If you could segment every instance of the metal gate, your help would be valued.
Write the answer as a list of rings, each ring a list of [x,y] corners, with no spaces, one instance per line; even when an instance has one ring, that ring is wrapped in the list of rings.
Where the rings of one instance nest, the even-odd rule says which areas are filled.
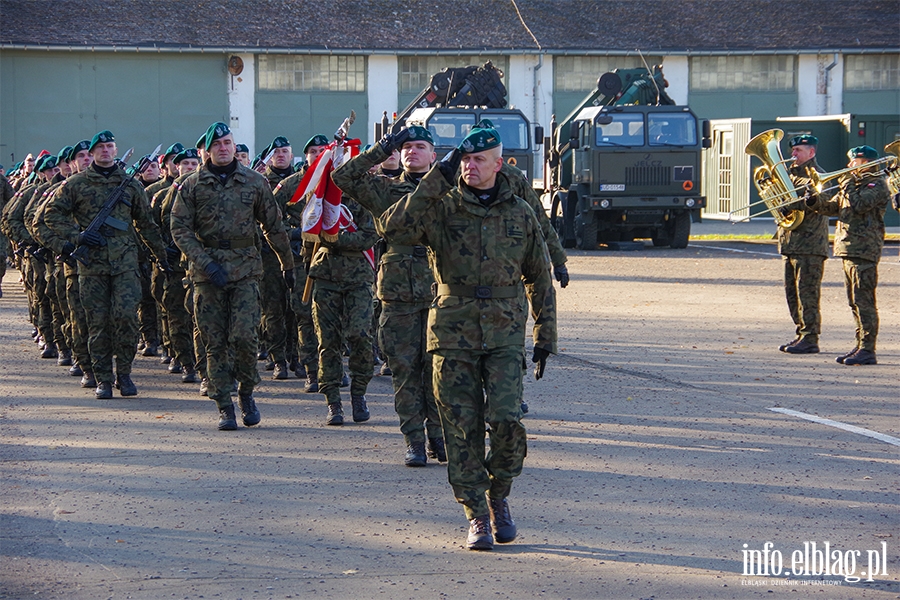
[[[712,146],[703,151],[704,176],[703,181],[703,192],[708,202],[702,216],[713,219],[727,219],[738,220],[749,216],[750,178],[750,157],[743,151],[750,138],[750,130],[751,118],[743,119],[711,120]]]

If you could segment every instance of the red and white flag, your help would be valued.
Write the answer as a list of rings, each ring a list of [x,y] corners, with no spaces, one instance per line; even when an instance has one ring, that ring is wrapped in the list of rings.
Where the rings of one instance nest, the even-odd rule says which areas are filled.
[[[353,233],[357,228],[350,212],[341,202],[342,191],[331,180],[331,172],[359,154],[360,139],[346,139],[329,143],[326,149],[309,167],[289,203],[296,203],[309,196],[302,214],[302,234],[304,239],[311,242],[324,241],[334,242],[341,228]],[[374,270],[374,249],[363,252]]]

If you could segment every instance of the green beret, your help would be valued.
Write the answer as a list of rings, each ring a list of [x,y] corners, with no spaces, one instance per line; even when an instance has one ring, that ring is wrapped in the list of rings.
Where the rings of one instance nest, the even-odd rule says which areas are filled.
[[[231,131],[227,124],[220,122],[214,122],[207,130],[205,135],[204,148],[208,150],[213,142],[230,134]]]
[[[432,135],[428,130],[418,125],[412,125],[408,128],[409,136],[408,141],[420,141],[424,140],[433,146],[434,142]]]
[[[474,126],[475,128],[486,129],[495,129],[494,124],[489,119],[483,118]]]
[[[76,156],[80,151],[85,150],[90,150],[91,141],[87,140],[82,140],[73,146],[69,154],[68,160],[70,161],[74,160]]]
[[[236,144],[235,149],[236,152],[242,152],[250,154],[249,153],[249,149],[247,145],[243,144]]]
[[[50,155],[46,155],[38,166],[35,167],[35,170],[40,172],[46,170],[52,169],[57,166],[57,160],[56,156]]]
[[[286,137],[282,136],[277,136],[268,147],[270,151],[277,148],[290,147],[292,144],[288,141]]]
[[[879,156],[877,151],[873,147],[866,145],[851,148],[848,152],[848,156],[850,159],[859,158],[864,158],[868,160],[873,160],[878,159]]]
[[[802,145],[817,146],[819,140],[815,136],[808,134],[803,134],[801,135],[793,136],[789,142],[789,147],[792,148],[798,145]]]
[[[66,146],[61,149],[57,155],[57,164],[64,161],[68,161],[67,162],[71,160],[69,156],[72,150],[72,146]]]
[[[195,144],[195,146],[199,149],[204,149],[206,148],[205,143],[206,137],[206,133],[205,133],[200,136]]]
[[[170,156],[176,155],[184,150],[184,146],[180,143],[176,142],[167,148],[163,156],[163,161],[168,160]]]
[[[268,156],[272,149],[271,145],[268,145],[262,149],[259,155],[261,161],[262,160],[263,160]]]
[[[99,143],[106,143],[115,141],[113,134],[108,130],[103,130],[94,135],[90,143],[89,151],[92,151],[95,146]]]
[[[462,141],[459,148],[463,153],[478,153],[501,145],[501,140],[498,132],[493,127],[483,128],[476,126],[470,132]]]
[[[317,134],[312,137],[305,145],[303,149],[304,154],[307,153],[309,148],[313,146],[323,146],[328,144],[329,142],[327,137],[321,134]]]
[[[199,160],[199,151],[195,148],[186,148],[179,152],[173,159],[174,164],[178,164],[186,159],[195,159]]]

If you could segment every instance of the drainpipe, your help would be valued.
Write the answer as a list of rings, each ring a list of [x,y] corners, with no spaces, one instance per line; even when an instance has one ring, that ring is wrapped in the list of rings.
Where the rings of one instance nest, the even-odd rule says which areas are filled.
[[[539,87],[538,83],[539,79],[539,71],[543,65],[543,53],[540,53],[538,63],[533,70],[533,117],[531,125],[533,134],[535,124],[538,123],[539,111]],[[533,162],[535,166],[540,165],[543,178],[543,159],[545,148],[539,151],[536,144],[533,151],[534,155]],[[532,177],[536,177],[537,173],[535,168],[535,172]]]
[[[837,57],[838,57],[837,53],[833,53],[833,62],[824,68],[825,98],[825,115],[829,114],[831,106],[830,72],[838,63]]]

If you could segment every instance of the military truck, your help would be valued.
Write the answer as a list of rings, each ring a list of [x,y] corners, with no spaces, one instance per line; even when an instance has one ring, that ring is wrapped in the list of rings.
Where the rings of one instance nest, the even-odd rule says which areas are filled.
[[[615,70],[600,77],[597,87],[561,123],[551,122],[551,142],[545,154],[545,182],[542,199],[564,246],[587,250],[597,249],[598,243],[629,242],[637,238],[650,238],[655,246],[687,247],[693,213],[698,215],[706,200],[700,193],[702,148],[710,145],[708,120],[701,123],[687,106],[678,106],[665,92],[666,83],[660,66],[652,69]]]
[[[381,122],[375,124],[375,138],[380,139],[385,132],[398,130],[404,125],[416,124],[429,130],[435,140],[435,150],[439,158],[459,145],[475,124],[483,118],[489,119],[498,131],[503,142],[505,160],[521,169],[530,182],[534,175],[534,164],[535,146],[543,143],[543,128],[539,126],[532,132],[529,120],[519,109],[507,108],[506,89],[501,80],[502,72],[489,61],[480,67],[473,66],[454,68],[446,68],[433,76],[429,85],[400,113],[389,123],[385,112]]]

